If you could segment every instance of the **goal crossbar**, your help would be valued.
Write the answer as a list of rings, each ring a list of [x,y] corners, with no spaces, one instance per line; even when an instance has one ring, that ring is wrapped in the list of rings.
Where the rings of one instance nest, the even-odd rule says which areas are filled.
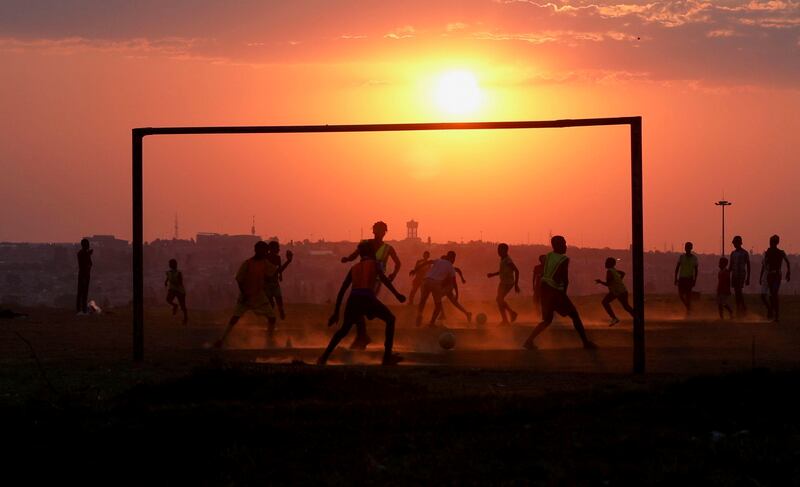
[[[638,116],[626,117],[569,119],[542,121],[464,122],[440,123],[368,124],[326,125],[229,126],[141,127],[132,129],[132,259],[133,281],[133,360],[140,363],[144,357],[144,280],[143,257],[143,140],[145,136],[164,135],[262,134],[275,133],[321,133],[480,130],[556,128],[627,125],[630,129],[632,264],[634,321],[633,326],[633,372],[639,374],[645,372],[644,299],[644,266],[642,172],[642,118]]]

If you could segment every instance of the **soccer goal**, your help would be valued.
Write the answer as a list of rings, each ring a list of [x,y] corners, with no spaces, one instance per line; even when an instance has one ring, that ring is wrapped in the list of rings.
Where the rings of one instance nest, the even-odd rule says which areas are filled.
[[[634,318],[633,327],[633,372],[639,374],[645,372],[644,296],[642,162],[642,117],[597,118],[538,121],[439,123],[331,125],[265,126],[146,127],[132,129],[132,246],[133,294],[133,361],[140,362],[144,357],[144,279],[143,256],[143,139],[148,136],[165,135],[263,134],[373,132],[489,130],[534,129],[626,125],[630,127],[631,208],[633,295]]]

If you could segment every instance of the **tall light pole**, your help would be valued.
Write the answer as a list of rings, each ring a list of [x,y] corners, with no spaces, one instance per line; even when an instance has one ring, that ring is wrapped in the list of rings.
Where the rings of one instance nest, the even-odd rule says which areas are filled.
[[[725,207],[733,204],[726,200],[721,200],[715,203],[716,206],[720,206],[722,210],[722,231],[721,252],[721,256],[725,256]]]

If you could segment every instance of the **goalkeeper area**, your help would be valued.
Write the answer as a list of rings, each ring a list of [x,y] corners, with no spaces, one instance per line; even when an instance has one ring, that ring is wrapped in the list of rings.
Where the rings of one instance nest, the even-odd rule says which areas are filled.
[[[626,141],[630,146],[630,199],[631,230],[630,255],[632,266],[633,334],[633,372],[643,373],[645,368],[644,325],[643,213],[642,198],[642,125],[640,117],[588,119],[543,121],[409,124],[297,126],[188,127],[139,128],[132,131],[132,173],[133,297],[133,356],[135,361],[141,361],[144,356],[144,171],[143,142],[145,137],[156,136],[271,134],[292,134],[384,132],[473,131],[488,131],[610,126],[628,126],[630,130]],[[572,318],[586,346],[587,340],[576,318]],[[505,323],[506,315],[498,293],[498,302]],[[347,191],[343,191],[342,198],[346,198]],[[515,291],[519,293],[519,286],[515,285]]]

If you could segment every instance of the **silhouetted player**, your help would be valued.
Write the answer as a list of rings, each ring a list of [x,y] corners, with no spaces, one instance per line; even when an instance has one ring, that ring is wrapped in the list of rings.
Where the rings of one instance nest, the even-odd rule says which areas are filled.
[[[421,326],[423,318],[424,309],[430,295],[433,297],[435,307],[430,321],[428,326],[432,327],[436,326],[437,319],[442,310],[442,298],[444,295],[444,289],[445,283],[449,283],[454,279],[455,273],[453,265],[456,259],[456,253],[450,250],[446,255],[432,262],[423,282],[421,296],[416,319],[416,327]]]
[[[539,323],[525,342],[523,346],[529,350],[535,349],[534,339],[551,324],[555,313],[571,318],[575,329],[578,333],[585,349],[596,349],[596,345],[588,339],[582,322],[577,310],[567,295],[567,290],[569,282],[568,273],[569,258],[565,255],[567,251],[566,239],[562,236],[552,236],[551,241],[553,251],[547,254],[545,262],[541,288],[541,297],[543,321]]]
[[[508,324],[510,314],[510,322],[516,321],[518,315],[508,304],[505,300],[506,296],[513,288],[517,294],[521,291],[518,284],[519,276],[519,270],[509,256],[509,245],[502,243],[498,245],[497,252],[500,259],[500,263],[498,272],[488,273],[486,277],[491,278],[498,275],[500,279],[497,290],[496,301],[502,318],[500,324]]]
[[[407,305],[413,306],[415,295],[421,287],[425,277],[425,272],[421,270],[427,267],[431,261],[430,260],[430,252],[426,250],[423,253],[422,259],[416,261],[414,268],[409,272],[409,276],[413,276],[412,285],[409,295]]]
[[[77,252],[78,270],[78,282],[76,304],[76,310],[78,315],[84,315],[88,314],[88,290],[90,282],[93,249],[90,248],[90,241],[85,238],[80,241],[81,249]]]
[[[544,270],[544,266],[546,259],[546,255],[540,255],[538,259],[540,263],[533,268],[533,277],[532,281],[533,287],[533,301],[534,309],[541,316],[541,278]]]
[[[392,353],[395,319],[393,314],[377,297],[374,290],[374,282],[379,279],[402,304],[406,298],[398,292],[391,282],[383,272],[378,262],[374,259],[372,247],[368,241],[359,243],[358,250],[362,260],[353,266],[346,276],[338,293],[334,312],[328,322],[328,326],[332,326],[338,322],[341,303],[348,288],[352,285],[352,289],[348,298],[341,327],[336,331],[326,349],[317,361],[319,365],[324,365],[338,344],[348,333],[352,326],[367,317],[381,319],[386,323],[385,342],[385,350],[382,365],[395,365],[401,361],[402,357]]]
[[[285,321],[285,313],[280,282],[282,281],[282,273],[289,265],[293,260],[293,254],[291,250],[286,250],[286,262],[282,263],[280,252],[280,245],[278,241],[274,240],[268,243],[267,259],[275,266],[275,271],[267,279],[265,285],[265,291],[271,305],[277,308],[281,319]]]
[[[614,326],[620,322],[610,305],[614,300],[618,300],[625,310],[633,317],[633,310],[628,301],[628,291],[623,281],[625,273],[615,268],[617,259],[610,257],[605,260],[606,276],[606,280],[595,279],[595,282],[607,287],[609,292],[603,299],[601,303],[603,307],[611,318],[610,326]]]
[[[276,320],[273,308],[265,292],[265,283],[268,276],[275,272],[275,266],[267,258],[268,244],[260,240],[254,247],[255,255],[243,262],[236,275],[236,279],[240,292],[234,312],[223,335],[215,344],[215,348],[220,348],[235,325],[246,312],[250,311],[258,315],[266,317],[268,322],[267,335],[267,343],[271,342],[274,331]]]
[[[723,310],[727,310],[731,319],[733,318],[733,312],[729,304],[731,292],[731,272],[728,268],[729,260],[725,257],[721,257],[719,261],[719,266],[717,290],[716,295],[720,320],[724,319]]]
[[[772,235],[769,241],[769,247],[765,253],[764,262],[761,269],[759,283],[763,281],[766,273],[766,282],[769,287],[770,298],[769,303],[769,314],[773,322],[779,322],[779,293],[782,277],[782,265],[786,261],[786,281],[789,282],[791,275],[791,267],[785,252],[777,247],[780,241],[779,235]]]
[[[169,269],[166,273],[165,286],[167,290],[166,302],[172,307],[172,314],[176,316],[179,306],[183,314],[183,323],[185,326],[188,322],[188,314],[186,306],[186,293],[182,273],[178,269],[178,264],[176,259],[169,259]],[[177,298],[178,304],[174,303]]]
[[[685,253],[680,255],[674,274],[674,282],[678,289],[679,298],[683,303],[686,308],[687,317],[691,311],[692,291],[696,283],[698,272],[698,259],[692,252],[693,246],[692,242],[685,242]]]
[[[384,221],[379,221],[374,224],[372,229],[374,238],[365,241],[371,246],[375,259],[380,266],[383,273],[387,275],[387,268],[388,260],[392,260],[394,264],[394,268],[391,274],[388,274],[388,280],[393,281],[401,267],[401,263],[394,248],[383,240],[388,230],[388,226]],[[361,322],[356,324],[357,332],[357,336],[349,348],[356,349],[365,349],[372,339],[367,335],[366,320],[362,318]],[[360,255],[357,248],[352,254],[341,259],[342,263],[350,262],[356,259]],[[381,282],[377,279],[373,285],[376,296],[380,289]]]
[[[737,235],[733,238],[732,243],[735,248],[730,255],[729,269],[731,274],[731,284],[734,290],[737,316],[742,317],[746,316],[747,310],[743,294],[743,288],[750,285],[751,268],[749,254],[742,246],[743,242],[742,237]]]
[[[460,304],[459,299],[459,292],[457,278],[460,278],[462,284],[466,284],[466,281],[460,268],[454,266],[454,274],[451,280],[443,282],[443,296],[449,300],[453,306],[464,314],[468,323],[472,323],[472,313],[468,311],[465,307]],[[445,319],[443,307],[439,316],[440,319]]]

